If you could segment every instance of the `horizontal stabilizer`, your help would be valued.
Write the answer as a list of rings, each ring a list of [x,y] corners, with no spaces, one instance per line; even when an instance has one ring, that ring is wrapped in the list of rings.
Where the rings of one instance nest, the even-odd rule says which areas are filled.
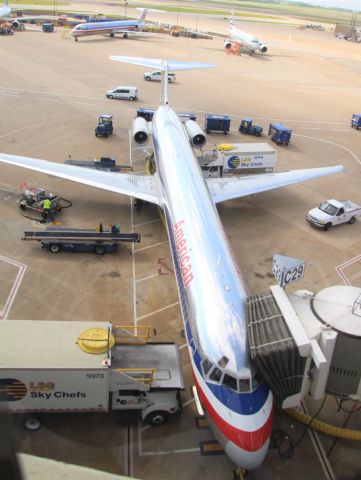
[[[2,162],[58,177],[100,189],[133,197],[159,205],[159,199],[157,193],[156,184],[154,176],[140,175],[109,172],[96,170],[70,165],[51,162],[39,159],[5,154],[0,153],[0,162]]]
[[[209,191],[215,203],[218,203],[232,199],[243,197],[249,195],[266,191],[293,184],[300,183],[324,176],[342,172],[344,169],[342,165],[337,165],[339,166],[318,168],[293,170],[286,172],[270,173],[272,174],[247,175],[239,177],[208,178],[206,181]]]
[[[109,57],[111,60],[118,61],[131,64],[138,65],[158,70],[171,72],[176,71],[180,71],[205,68],[211,68],[216,65],[197,62],[191,62],[172,60],[164,60],[156,58],[139,57],[121,56],[117,56],[113,55]]]

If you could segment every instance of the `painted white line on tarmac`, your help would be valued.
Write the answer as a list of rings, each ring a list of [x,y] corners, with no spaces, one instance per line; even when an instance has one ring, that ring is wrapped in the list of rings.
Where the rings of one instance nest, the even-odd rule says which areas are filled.
[[[345,284],[350,286],[352,285],[350,281],[348,279],[346,275],[343,271],[345,269],[354,264],[359,262],[361,259],[361,255],[359,255],[347,261],[342,264],[338,265],[335,269],[339,276],[341,277]]]
[[[137,318],[137,321],[141,320],[145,318],[147,318],[161,312],[173,307],[177,305],[179,305],[179,301],[176,302],[172,304],[162,308],[149,313],[141,316]]]
[[[355,160],[360,166],[361,164],[361,160],[357,157],[358,156],[354,153],[348,148],[340,144],[327,140],[315,137],[299,134],[294,134],[294,136],[296,136],[306,138],[325,143],[330,144],[334,146],[338,147],[344,150],[350,154]]]
[[[137,280],[136,279],[136,283],[138,283],[152,278],[159,277],[159,274],[157,273],[155,274],[153,274],[146,277],[141,278]]]
[[[19,289],[27,268],[27,266],[21,263],[15,261],[6,257],[0,256],[0,261],[8,263],[18,268],[18,272],[14,282],[13,283],[11,290],[6,300],[3,308],[0,312],[0,319],[6,319]]]
[[[135,229],[136,228],[146,225],[153,223],[160,222],[160,218],[149,221],[137,224],[134,225]]]
[[[149,246],[138,249],[135,250],[135,253],[137,253],[141,251],[148,250],[146,249],[154,248],[154,247],[168,243],[168,240],[160,242],[159,243],[153,244]]]

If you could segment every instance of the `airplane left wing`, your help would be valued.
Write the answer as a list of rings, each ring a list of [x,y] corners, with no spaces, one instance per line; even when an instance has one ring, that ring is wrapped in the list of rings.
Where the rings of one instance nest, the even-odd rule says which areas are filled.
[[[219,203],[224,201],[262,192],[297,183],[300,183],[320,177],[336,173],[342,172],[344,169],[342,165],[337,165],[339,166],[318,168],[293,170],[286,172],[281,172],[269,174],[260,174],[252,176],[248,175],[240,177],[207,178],[206,181],[208,188],[214,203]]]
[[[100,189],[133,197],[159,205],[160,203],[157,193],[156,183],[154,176],[107,172],[64,164],[60,164],[43,160],[0,153],[0,162],[2,162],[40,172],[94,187]]]

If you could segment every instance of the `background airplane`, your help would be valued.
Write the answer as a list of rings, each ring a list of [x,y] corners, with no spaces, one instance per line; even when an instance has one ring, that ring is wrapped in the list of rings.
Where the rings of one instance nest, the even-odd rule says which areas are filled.
[[[0,19],[10,16],[11,10],[11,9],[8,5],[8,1],[6,0],[6,1],[0,9]]]
[[[225,178],[204,178],[197,158],[192,147],[202,147],[206,142],[205,134],[193,120],[183,123],[168,104],[168,72],[212,67],[208,64],[129,57],[111,56],[113,60],[144,66],[162,71],[162,103],[153,116],[151,129],[144,118],[138,117],[133,121],[132,137],[137,144],[144,145],[152,138],[156,168],[153,176],[98,171],[31,158],[0,153],[0,161],[98,188],[138,198],[159,205],[164,212],[189,352],[197,391],[205,409],[213,432],[228,456],[234,463],[248,469],[258,468],[267,453],[272,428],[273,396],[268,386],[260,380],[250,360],[246,327],[246,301],[248,296],[245,284],[229,245],[216,208],[217,203],[342,171],[343,166],[297,170],[277,173]]]
[[[150,33],[144,32],[145,22],[145,18],[148,12],[163,12],[160,10],[141,8],[136,8],[142,12],[138,20],[119,20],[100,22],[94,22],[77,24],[71,32],[71,36],[77,41],[79,37],[94,35],[108,35],[113,38],[116,34],[122,34],[124,39],[129,36],[140,35],[153,35]]]
[[[232,47],[232,43],[237,43],[242,47],[247,49],[250,55],[254,54],[257,50],[262,53],[267,53],[268,47],[260,41],[254,36],[238,29],[235,26],[235,20],[234,13],[232,10],[230,18],[229,29],[230,39],[224,41],[224,46],[228,49]]]

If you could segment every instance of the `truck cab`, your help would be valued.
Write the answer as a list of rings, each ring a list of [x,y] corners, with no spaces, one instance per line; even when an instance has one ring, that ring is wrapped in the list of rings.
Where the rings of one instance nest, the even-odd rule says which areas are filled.
[[[307,215],[306,219],[309,223],[326,231],[332,226],[335,226],[344,223],[353,224],[357,216],[361,215],[361,207],[350,200],[344,200],[340,201],[333,199],[321,202],[319,206],[310,210]]]
[[[242,118],[239,128],[239,132],[257,136],[261,136],[263,131],[263,129],[261,126],[253,124],[253,120],[251,118],[247,117],[243,119]]]
[[[107,137],[113,133],[113,130],[112,115],[106,114],[104,114],[99,116],[98,124],[95,130],[95,136],[100,137]]]

